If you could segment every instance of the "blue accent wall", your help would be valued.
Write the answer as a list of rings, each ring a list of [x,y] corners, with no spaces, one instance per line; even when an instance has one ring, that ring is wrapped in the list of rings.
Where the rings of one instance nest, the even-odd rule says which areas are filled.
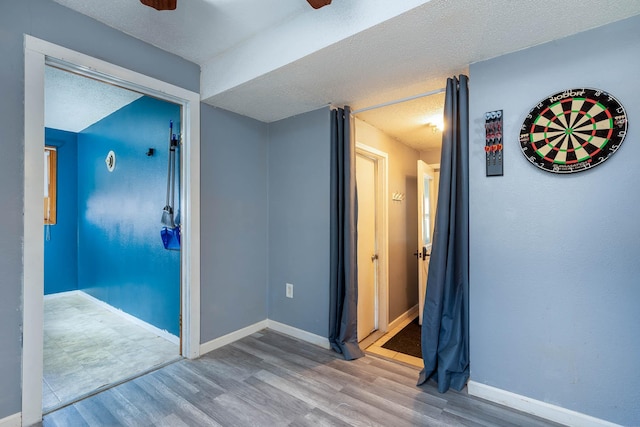
[[[324,337],[328,336],[329,313],[330,191],[330,116],[328,107],[269,124],[269,248],[268,252],[269,268],[269,318]],[[285,298],[285,283],[294,284],[294,299]]]
[[[79,233],[78,278],[80,289],[103,301],[174,335],[179,335],[180,285],[180,252],[164,250],[160,236],[162,210],[165,205],[167,172],[169,121],[174,120],[174,130],[179,129],[180,106],[148,97],[142,97],[78,134],[78,229]],[[116,153],[116,165],[112,173],[107,170],[105,159],[111,149]],[[152,157],[146,154],[149,148],[154,148],[155,153]]]
[[[201,258],[201,339],[203,343],[263,320],[267,319],[267,286],[268,282],[267,255],[267,194],[268,124],[203,104],[201,108]]]
[[[44,225],[45,233],[44,249],[45,257],[45,268],[44,291],[45,295],[78,289],[78,270],[77,257],[78,253],[77,224],[77,134],[60,130],[45,128],[45,145],[57,147],[57,224],[48,226]]]
[[[640,66],[640,16],[501,57],[470,65],[470,355],[472,380],[484,384],[626,426],[640,425],[640,342],[638,331],[640,323],[640,264],[637,257],[640,244],[640,226],[638,222],[640,170],[636,162],[640,157],[640,84],[637,77]],[[626,139],[618,151],[603,164],[587,171],[561,176],[543,171],[530,164],[521,152],[518,144],[520,128],[530,109],[547,96],[569,88],[593,87],[604,90],[615,96],[625,107],[629,123]],[[504,177],[485,177],[484,112],[502,109],[504,120]],[[583,52],[602,65],[591,67],[572,53]]]

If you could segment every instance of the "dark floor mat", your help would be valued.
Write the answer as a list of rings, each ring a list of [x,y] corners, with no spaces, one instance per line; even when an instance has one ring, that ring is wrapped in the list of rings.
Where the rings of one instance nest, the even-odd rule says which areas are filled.
[[[422,357],[421,350],[421,327],[418,322],[418,317],[412,322],[410,323],[382,346],[383,348],[420,358]]]

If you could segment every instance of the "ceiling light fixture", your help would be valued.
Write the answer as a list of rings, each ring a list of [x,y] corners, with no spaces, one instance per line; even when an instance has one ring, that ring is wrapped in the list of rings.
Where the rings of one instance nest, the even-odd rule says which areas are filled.
[[[444,121],[442,116],[435,116],[431,117],[426,120],[426,124],[431,127],[433,132],[442,132],[444,129]]]

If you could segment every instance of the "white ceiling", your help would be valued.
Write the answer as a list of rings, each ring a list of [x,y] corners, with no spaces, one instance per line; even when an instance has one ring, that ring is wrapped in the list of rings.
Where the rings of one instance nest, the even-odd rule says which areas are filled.
[[[45,126],[49,128],[58,129],[77,133],[132,102],[143,96],[138,93],[48,66],[45,69]]]
[[[333,0],[332,4],[318,10],[312,9],[305,0],[178,0],[178,10],[159,12],[142,5],[136,0],[54,0],[62,4],[143,40],[201,65],[201,96],[206,103],[264,121],[270,122],[329,105],[350,105],[356,109],[444,87],[447,77],[467,72],[469,64],[556,39],[640,13],[640,0],[539,0],[535,2],[519,0]],[[442,94],[362,114],[358,116],[393,137],[419,149],[431,149],[439,144],[440,135],[424,124],[427,119],[442,114]]]

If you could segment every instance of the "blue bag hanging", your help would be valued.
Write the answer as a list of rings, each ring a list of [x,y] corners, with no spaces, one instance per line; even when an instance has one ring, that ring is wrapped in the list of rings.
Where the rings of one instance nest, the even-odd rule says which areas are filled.
[[[175,178],[176,148],[178,144],[178,140],[172,132],[174,123],[170,120],[169,145],[169,152],[166,203],[163,212],[161,222],[164,226],[161,230],[161,238],[165,249],[170,250],[180,250],[180,226],[175,224],[174,217],[174,208]]]
[[[177,226],[173,228],[163,227],[161,231],[161,238],[165,249],[170,250],[180,250],[180,228],[181,227]]]

